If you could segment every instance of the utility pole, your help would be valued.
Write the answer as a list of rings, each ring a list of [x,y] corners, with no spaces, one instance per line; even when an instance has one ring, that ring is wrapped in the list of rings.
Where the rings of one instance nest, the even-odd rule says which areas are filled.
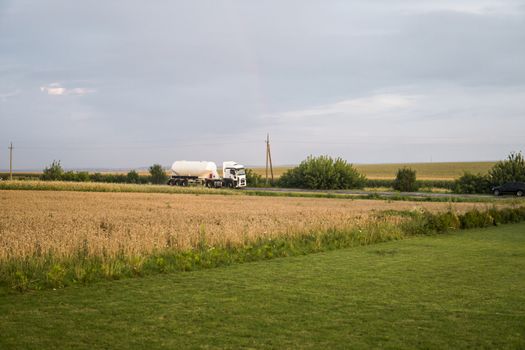
[[[265,159],[266,163],[265,172],[265,181],[267,185],[268,183],[268,167],[269,163],[268,156],[268,147],[269,135],[267,135],[267,139],[265,140],[266,146],[266,150]]]
[[[265,142],[266,144],[266,184],[268,184],[268,169],[270,169],[272,185],[274,181],[274,179],[273,168],[271,156],[271,151],[270,147],[269,134],[267,134],[267,138]]]
[[[11,141],[9,149],[10,151],[10,180],[13,180],[12,173],[12,156],[13,146]]]

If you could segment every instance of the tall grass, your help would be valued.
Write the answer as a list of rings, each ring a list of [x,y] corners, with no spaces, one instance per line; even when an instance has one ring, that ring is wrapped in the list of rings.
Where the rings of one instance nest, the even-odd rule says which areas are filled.
[[[146,193],[168,193],[203,194],[215,194],[230,195],[239,194],[239,192],[224,189],[210,189],[203,187],[190,187],[190,188],[161,185],[131,184],[109,183],[85,182],[46,181],[0,181],[0,190],[27,190],[50,191],[68,191],[91,192],[103,192]]]
[[[462,213],[451,211],[434,213],[419,210],[405,211],[386,211],[378,213],[374,218],[353,227],[306,231],[295,235],[283,235],[273,238],[248,239],[242,243],[232,244],[228,241],[212,244],[208,241],[206,229],[202,225],[196,243],[189,249],[181,249],[175,246],[157,250],[148,254],[129,255],[122,251],[114,255],[105,254],[94,256],[88,254],[85,246],[80,245],[73,254],[59,257],[51,252],[36,252],[31,256],[7,259],[0,264],[0,284],[11,290],[22,292],[33,289],[58,288],[76,284],[84,284],[106,279],[109,280],[155,274],[211,268],[233,264],[320,252],[406,238],[415,235],[435,234],[461,229],[485,227],[507,223],[519,222],[525,220],[525,207],[501,208],[494,207],[483,211],[476,209]]]
[[[71,256],[82,246],[87,255],[135,255],[148,254],[156,250],[171,247],[182,249],[195,247],[200,240],[201,232],[205,232],[208,243],[214,245],[227,241],[234,245],[241,244],[248,239],[276,238],[282,235],[294,235],[309,231],[324,231],[328,229],[346,229],[369,221],[376,210],[411,210],[418,207],[433,211],[448,210],[450,203],[420,203],[397,201],[357,200],[339,200],[308,198],[231,196],[181,194],[177,195],[141,193],[113,193],[30,191],[0,191],[0,205],[3,209],[0,213],[0,261],[12,256],[21,257],[52,252],[54,256]],[[486,204],[468,203],[453,204],[454,209],[462,212],[477,208],[484,208]]]

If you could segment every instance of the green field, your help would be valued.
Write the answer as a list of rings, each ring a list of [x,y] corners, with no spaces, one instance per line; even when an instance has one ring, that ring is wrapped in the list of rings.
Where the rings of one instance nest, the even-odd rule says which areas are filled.
[[[442,235],[429,236],[304,256],[236,265],[228,267],[101,283],[89,286],[16,294],[0,294],[0,349],[80,349],[109,348],[113,349],[248,348],[304,348],[308,349],[387,348],[407,349],[412,348],[525,348],[525,223]]]
[[[390,179],[394,178],[397,170],[403,167],[409,167],[417,171],[417,175],[418,179],[435,180],[452,180],[461,176],[464,172],[479,173],[487,173],[490,168],[496,163],[494,162],[443,162],[439,163],[415,163],[369,164],[355,164],[355,167],[368,178],[373,179]],[[273,176],[278,177],[291,167],[275,167]],[[256,172],[264,177],[265,175],[265,168],[253,168]]]

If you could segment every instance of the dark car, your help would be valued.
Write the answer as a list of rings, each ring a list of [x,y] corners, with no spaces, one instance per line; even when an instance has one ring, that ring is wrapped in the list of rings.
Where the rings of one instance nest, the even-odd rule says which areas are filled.
[[[498,196],[502,194],[515,194],[515,195],[520,197],[524,195],[525,191],[525,183],[523,182],[509,182],[499,186],[494,187],[493,186],[492,191],[494,195]]]

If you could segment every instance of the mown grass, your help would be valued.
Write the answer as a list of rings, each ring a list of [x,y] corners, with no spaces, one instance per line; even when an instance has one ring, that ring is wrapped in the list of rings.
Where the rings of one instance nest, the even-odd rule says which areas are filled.
[[[376,219],[359,226],[346,229],[330,229],[323,231],[313,231],[293,236],[281,236],[269,239],[263,238],[244,242],[243,244],[233,245],[228,242],[212,245],[208,244],[205,231],[201,231],[198,244],[191,249],[182,250],[175,247],[162,249],[147,255],[131,255],[125,254],[94,256],[88,255],[86,247],[80,246],[77,251],[66,256],[59,257],[50,252],[38,252],[32,256],[8,258],[0,264],[0,287],[6,290],[22,292],[35,289],[58,288],[72,285],[87,284],[106,279],[111,280],[180,271],[188,271],[220,267],[235,264],[284,257],[302,255],[406,238],[412,236],[447,232],[453,230],[492,226],[507,223],[515,223],[525,220],[525,207],[504,208],[500,209],[494,207],[486,211],[472,210],[459,215],[452,211],[435,213],[415,211],[391,211],[378,213]],[[389,220],[393,215],[397,220]]]
[[[153,276],[147,278],[98,283],[91,286],[52,290],[22,294],[0,294],[0,349],[186,349],[193,348],[233,349],[248,348],[281,349],[285,348],[310,349],[384,348],[395,349],[519,349],[525,347],[525,223],[435,236],[429,236],[290,258],[235,265],[223,268]]]

